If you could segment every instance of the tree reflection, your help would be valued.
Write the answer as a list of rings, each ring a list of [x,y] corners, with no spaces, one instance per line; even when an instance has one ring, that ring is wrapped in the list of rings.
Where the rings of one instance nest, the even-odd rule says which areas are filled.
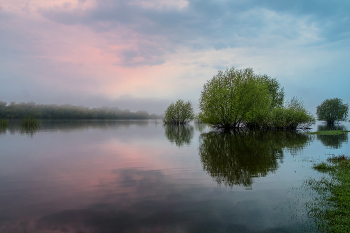
[[[194,134],[194,130],[193,126],[189,125],[164,125],[165,129],[165,135],[170,142],[175,143],[176,146],[180,147],[185,145],[185,144],[189,145],[190,144]]]
[[[31,125],[27,126],[20,126],[21,134],[26,134],[32,137],[40,128],[40,126],[36,125]]]
[[[322,124],[323,125],[318,125],[317,128],[318,130],[316,131],[322,131],[337,130],[346,130],[346,127],[344,125],[336,124],[332,125]]]
[[[252,185],[252,177],[260,177],[265,176],[270,172],[275,171],[278,167],[277,158],[282,160],[284,149],[288,149],[291,153],[295,153],[303,149],[311,137],[305,134],[285,132],[241,131],[237,132],[231,133],[212,132],[201,134],[200,139],[199,154],[205,170],[216,180],[219,185],[224,184],[225,186],[242,185],[248,187]]]
[[[0,125],[0,134],[6,134],[6,132],[7,128],[5,127],[1,127]]]
[[[194,122],[194,125],[195,129],[201,133],[205,132],[204,131],[207,127],[207,125],[201,122]]]
[[[348,133],[343,133],[345,134],[333,135],[317,135],[317,139],[321,141],[321,142],[324,146],[336,149],[340,148],[344,142],[348,142]],[[343,125],[319,125],[318,127],[318,131],[338,130],[346,130],[346,127]]]

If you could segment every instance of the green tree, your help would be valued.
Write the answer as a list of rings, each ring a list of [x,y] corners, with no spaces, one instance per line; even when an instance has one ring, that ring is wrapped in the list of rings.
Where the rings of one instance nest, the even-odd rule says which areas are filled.
[[[267,114],[272,108],[280,106],[283,104],[284,93],[276,80],[264,75],[258,75],[254,74],[253,69],[249,68],[239,70],[232,67],[224,72],[222,70],[204,85],[199,102],[200,113],[199,116],[202,122],[211,124],[219,128],[237,128],[243,125],[256,126],[260,126],[264,120]]]
[[[186,124],[193,120],[195,115],[192,106],[191,102],[184,102],[184,101],[180,99],[175,103],[173,103],[166,109],[165,114],[163,121],[166,124],[174,124],[179,125]]]
[[[348,104],[343,104],[341,99],[337,98],[332,98],[334,99],[327,99],[320,104],[322,105],[317,106],[317,116],[318,120],[325,121],[329,124],[333,124],[336,122],[341,121],[345,121],[348,115]]]

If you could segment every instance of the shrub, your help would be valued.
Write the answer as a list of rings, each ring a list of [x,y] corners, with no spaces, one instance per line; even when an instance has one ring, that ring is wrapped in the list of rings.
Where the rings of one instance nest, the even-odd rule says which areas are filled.
[[[341,99],[337,98],[332,98],[334,99],[327,99],[320,104],[322,105],[317,106],[317,116],[318,120],[325,121],[329,124],[334,124],[335,122],[342,121],[346,121],[346,119],[348,115],[348,104],[343,104]]]
[[[305,107],[301,101],[294,97],[291,101],[284,106],[275,108],[272,109],[268,117],[266,118],[264,126],[268,128],[294,130],[298,128],[307,128],[311,125],[315,123],[315,119],[312,114],[307,111]]]
[[[195,115],[192,106],[191,102],[184,102],[183,100],[179,100],[175,103],[173,103],[166,109],[165,114],[163,121],[166,124],[174,124],[179,125],[186,124],[193,120]]]

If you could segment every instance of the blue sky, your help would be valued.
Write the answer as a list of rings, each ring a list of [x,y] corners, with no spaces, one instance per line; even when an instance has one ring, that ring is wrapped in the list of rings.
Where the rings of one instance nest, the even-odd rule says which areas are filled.
[[[349,88],[350,60],[350,1],[241,1],[209,0],[193,1],[179,0],[175,1],[155,0],[98,0],[49,1],[39,0],[1,0],[0,5],[0,72],[0,101],[30,102],[83,105],[93,107],[107,106],[133,110],[142,109],[161,114],[169,104],[178,99],[190,100],[196,108],[203,84],[221,70],[232,67],[241,68],[252,67],[256,73],[266,74],[278,79],[285,90],[287,99],[297,96],[302,99],[309,110],[314,113],[317,105],[327,98],[341,98],[346,103],[350,102]]]

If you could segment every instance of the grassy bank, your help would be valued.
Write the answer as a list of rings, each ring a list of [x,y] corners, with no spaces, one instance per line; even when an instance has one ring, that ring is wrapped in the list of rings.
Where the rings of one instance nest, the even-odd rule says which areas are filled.
[[[350,232],[350,157],[342,155],[340,156],[334,156],[328,159],[327,162],[323,162],[314,166],[314,169],[320,172],[327,173],[329,176],[320,180],[310,180],[309,185],[320,194],[320,197],[309,212],[315,219],[318,224],[319,228],[322,232],[328,232],[341,233]]]
[[[324,135],[338,135],[350,132],[350,131],[344,130],[331,130],[327,131],[323,131],[313,132],[308,132],[308,134]]]

